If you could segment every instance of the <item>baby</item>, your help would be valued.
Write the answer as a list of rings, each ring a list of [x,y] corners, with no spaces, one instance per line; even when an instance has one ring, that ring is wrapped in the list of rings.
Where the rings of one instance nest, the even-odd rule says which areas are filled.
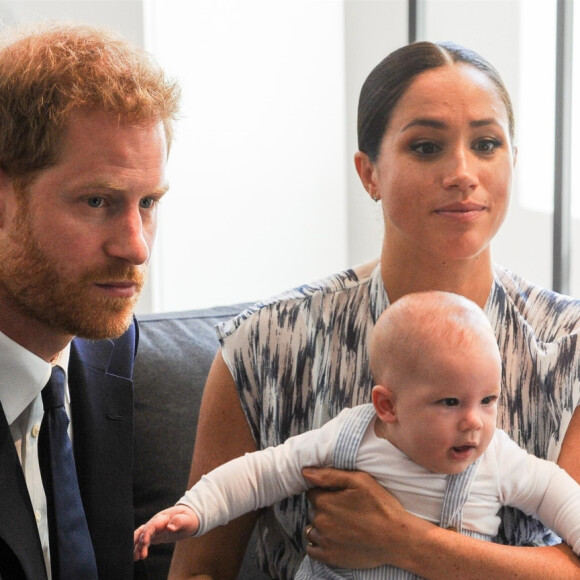
[[[135,560],[147,557],[149,544],[176,541],[192,535],[200,535],[249,511],[264,507],[307,489],[301,469],[311,466],[367,471],[411,512],[429,521],[481,539],[491,540],[497,533],[500,522],[498,511],[502,505],[510,505],[538,518],[569,543],[577,555],[580,551],[580,486],[557,465],[528,454],[495,425],[501,381],[501,361],[494,333],[482,310],[472,302],[455,294],[432,291],[407,295],[388,307],[376,323],[370,346],[370,363],[375,385],[372,392],[372,403],[345,410],[321,428],[288,439],[284,444],[245,455],[214,469],[188,491],[176,506],[162,511],[135,531]],[[333,569],[331,577],[325,565],[306,557],[295,579],[342,577],[341,570]],[[384,573],[373,570],[372,577],[392,578],[395,568],[383,565]],[[311,542],[309,526],[305,539]]]

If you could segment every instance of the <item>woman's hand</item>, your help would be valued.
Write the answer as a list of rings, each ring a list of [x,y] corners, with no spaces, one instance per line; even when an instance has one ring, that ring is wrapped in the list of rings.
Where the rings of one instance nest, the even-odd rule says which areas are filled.
[[[580,561],[566,545],[535,548],[507,546],[475,539],[468,536],[440,528],[405,511],[396,499],[365,473],[340,471],[330,468],[318,469],[308,468],[302,471],[305,478],[314,488],[307,493],[312,505],[308,538],[314,546],[307,545],[308,556],[332,566],[350,568],[367,568],[387,564],[411,571],[417,575],[432,580],[480,580],[488,578],[542,580],[580,580]]]
[[[409,527],[416,518],[408,513],[395,498],[366,473],[342,471],[331,468],[305,468],[303,472],[304,477],[313,488],[306,494],[311,504],[309,525],[307,552],[312,558],[333,566],[348,568],[370,568],[385,564],[403,566],[400,554],[406,554],[407,543],[411,541]]]

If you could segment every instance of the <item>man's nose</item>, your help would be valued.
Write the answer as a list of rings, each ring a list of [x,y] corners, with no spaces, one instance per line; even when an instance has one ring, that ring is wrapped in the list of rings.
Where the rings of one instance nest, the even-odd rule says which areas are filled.
[[[106,251],[110,256],[121,259],[135,265],[140,265],[145,263],[149,260],[154,231],[150,231],[144,227],[143,218],[139,208],[127,208],[111,225],[111,231],[109,239],[106,246]]]

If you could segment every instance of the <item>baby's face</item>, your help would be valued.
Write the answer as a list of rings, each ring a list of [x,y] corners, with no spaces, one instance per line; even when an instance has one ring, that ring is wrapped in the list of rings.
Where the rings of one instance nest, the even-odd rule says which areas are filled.
[[[495,342],[483,343],[479,342],[446,351],[442,347],[434,357],[426,353],[419,376],[408,377],[408,384],[400,386],[397,390],[395,402],[396,422],[390,426],[390,441],[417,463],[433,472],[451,474],[461,472],[482,455],[492,439],[496,425],[497,407],[501,382],[501,363]]]

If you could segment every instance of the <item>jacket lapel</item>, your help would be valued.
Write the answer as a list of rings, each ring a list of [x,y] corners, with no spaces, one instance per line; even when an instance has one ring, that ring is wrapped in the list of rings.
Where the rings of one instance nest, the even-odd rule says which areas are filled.
[[[69,366],[69,387],[71,395],[75,457],[81,495],[95,551],[100,577],[111,579],[132,577],[133,566],[132,555],[133,545],[132,541],[134,525],[132,483],[133,392],[132,383],[132,374],[135,349],[136,331],[134,325],[124,336],[114,341],[109,340],[91,341],[76,339],[72,342]]]

